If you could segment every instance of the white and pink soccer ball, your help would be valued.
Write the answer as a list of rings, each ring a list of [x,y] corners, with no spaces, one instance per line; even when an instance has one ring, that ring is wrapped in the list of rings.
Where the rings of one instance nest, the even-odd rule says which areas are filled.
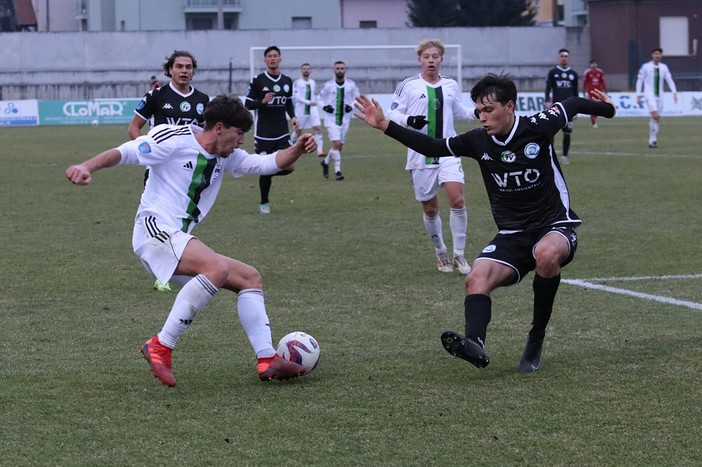
[[[318,342],[309,334],[302,332],[293,332],[286,335],[280,340],[277,348],[277,352],[282,358],[299,364],[306,368],[308,374],[317,367],[320,357],[320,348]]]

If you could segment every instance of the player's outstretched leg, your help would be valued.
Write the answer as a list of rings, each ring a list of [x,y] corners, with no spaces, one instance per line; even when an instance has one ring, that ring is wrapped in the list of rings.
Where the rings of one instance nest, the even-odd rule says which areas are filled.
[[[483,368],[489,365],[489,357],[481,345],[477,342],[453,331],[448,330],[441,333],[441,339],[442,345],[447,352],[454,356],[465,360],[472,364],[478,368]]]

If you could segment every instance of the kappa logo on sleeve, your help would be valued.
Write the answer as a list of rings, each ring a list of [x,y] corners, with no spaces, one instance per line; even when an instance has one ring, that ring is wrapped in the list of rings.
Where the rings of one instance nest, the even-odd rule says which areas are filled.
[[[148,142],[142,142],[138,147],[139,152],[143,154],[150,154],[151,152],[151,148]]]

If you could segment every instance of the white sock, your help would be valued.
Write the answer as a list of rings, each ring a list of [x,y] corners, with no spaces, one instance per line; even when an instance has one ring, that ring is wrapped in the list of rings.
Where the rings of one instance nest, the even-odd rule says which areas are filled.
[[[188,327],[199,313],[216,293],[219,290],[202,274],[196,276],[186,283],[177,295],[175,301],[164,325],[158,336],[160,342],[167,347],[173,349],[181,335]]]
[[[323,150],[324,140],[323,136],[321,132],[318,132],[314,134],[314,136],[317,146],[317,153],[321,155],[324,151]]]
[[[437,253],[441,251],[446,251],[446,246],[444,243],[442,231],[442,221],[440,215],[437,213],[436,217],[431,218],[424,214],[423,215],[423,220],[426,231]]]
[[[650,133],[649,142],[650,143],[656,142],[659,129],[659,122],[653,119],[650,119],[649,124]]]
[[[333,154],[334,150],[332,149],[331,151],[330,149],[324,159],[324,163],[327,165],[329,165],[332,159]]]
[[[332,156],[334,163],[334,172],[340,172],[341,170],[341,152],[342,151],[334,149],[336,150],[333,150],[333,156]]]
[[[244,289],[239,292],[238,299],[238,316],[244,330],[252,346],[257,358],[273,357],[275,354],[275,350],[272,344],[272,338],[269,320],[266,313],[263,293],[262,289]]]
[[[452,236],[454,256],[464,256],[467,232],[467,223],[468,219],[466,206],[460,209],[450,208],[450,227]]]

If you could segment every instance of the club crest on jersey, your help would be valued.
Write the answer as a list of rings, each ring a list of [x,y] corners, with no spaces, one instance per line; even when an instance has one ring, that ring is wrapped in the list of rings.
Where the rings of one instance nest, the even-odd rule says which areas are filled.
[[[500,158],[501,161],[507,163],[514,163],[516,159],[516,157],[515,153],[509,150],[506,150],[501,153]]]
[[[182,112],[187,112],[191,110],[191,105],[189,102],[185,101],[182,101],[179,107]]]
[[[281,90],[280,86],[276,84],[276,85],[273,86],[273,90],[276,92],[279,92]]]
[[[148,154],[151,152],[151,148],[148,142],[143,142],[139,144],[138,149],[140,153],[144,154]]]
[[[526,145],[524,149],[524,153],[527,158],[531,159],[535,159],[538,155],[540,151],[540,147],[537,143],[531,142]]]
[[[289,88],[290,89],[288,84],[285,84],[283,88],[286,93],[289,92]]]
[[[204,104],[202,103],[198,103],[196,106],[196,112],[201,115],[204,111]]]
[[[145,101],[143,100],[141,100],[138,105],[136,109],[136,110],[140,110],[144,108],[145,104]]]
[[[391,106],[391,110],[395,110],[398,106],[398,103],[394,102],[392,102]]]

